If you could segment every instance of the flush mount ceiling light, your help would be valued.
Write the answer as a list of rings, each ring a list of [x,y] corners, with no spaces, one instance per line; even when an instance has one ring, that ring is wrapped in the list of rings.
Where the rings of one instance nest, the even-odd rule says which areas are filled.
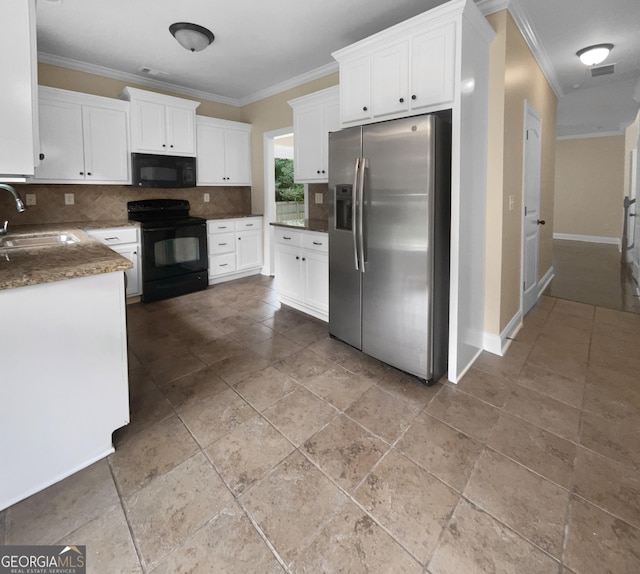
[[[212,32],[206,28],[195,24],[183,22],[171,24],[169,30],[181,46],[192,52],[203,50],[213,42],[214,36]]]
[[[608,56],[614,44],[598,44],[581,49],[576,54],[584,65],[589,66],[594,66],[604,61]]]

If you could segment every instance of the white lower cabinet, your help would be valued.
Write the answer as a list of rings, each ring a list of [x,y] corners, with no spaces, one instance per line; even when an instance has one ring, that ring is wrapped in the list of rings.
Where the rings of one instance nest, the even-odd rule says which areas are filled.
[[[126,281],[126,297],[140,296],[142,292],[141,289],[140,245],[138,232],[138,228],[133,226],[127,227],[119,227],[99,229],[92,229],[85,231],[88,235],[106,245],[116,252],[130,260],[132,264],[132,268],[125,271]]]
[[[329,280],[328,259],[328,235],[324,233],[298,230],[280,227],[275,227],[275,271],[276,281],[280,302],[300,310],[324,321],[328,321]]]
[[[209,284],[214,284],[254,274],[260,273],[262,266],[262,217],[253,217],[230,219],[207,220],[207,229],[209,264]]]

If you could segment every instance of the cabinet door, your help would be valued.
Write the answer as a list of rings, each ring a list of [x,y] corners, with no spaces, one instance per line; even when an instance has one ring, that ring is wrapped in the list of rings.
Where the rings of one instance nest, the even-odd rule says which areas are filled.
[[[305,250],[302,254],[302,259],[304,278],[304,283],[305,303],[321,311],[328,312],[329,306],[329,276],[328,255]]]
[[[294,151],[295,155],[294,164],[294,178],[296,182],[327,180],[327,174],[322,174],[323,151],[321,134],[323,126],[322,106],[317,105],[295,111],[294,118]]]
[[[227,184],[242,185],[251,185],[250,135],[250,133],[246,131],[230,129],[225,129],[225,175]]]
[[[262,263],[262,243],[260,230],[244,231],[236,233],[236,238],[237,270],[240,271],[252,268],[259,267]]]
[[[342,123],[344,123],[368,119],[372,117],[371,106],[372,71],[371,68],[372,60],[370,55],[365,57],[346,63],[340,67],[340,106]]]
[[[209,185],[215,185],[224,183],[225,145],[225,136],[223,128],[206,125],[197,125],[197,180],[198,184]]]
[[[409,109],[409,67],[408,63],[409,57],[409,41],[402,41],[376,51],[373,57],[373,113],[374,117],[406,111]]]
[[[338,131],[340,128],[340,110],[339,101],[337,100],[334,102],[328,103],[323,106],[323,125],[321,137],[322,157],[322,169],[325,171],[326,175],[323,179],[328,182],[328,136],[329,132]]]
[[[195,114],[194,110],[171,106],[166,106],[167,145],[166,152],[169,154],[194,156],[196,143],[195,138]]]
[[[275,254],[275,275],[277,286],[277,291],[284,296],[302,302],[303,298],[301,261],[299,248],[282,245],[276,245]]]
[[[132,150],[138,152],[166,152],[167,148],[167,142],[165,126],[165,106],[159,103],[140,100],[132,101],[131,120]]]
[[[455,77],[455,24],[452,23],[436,31],[432,31],[417,35],[412,39],[411,56],[411,108],[415,109],[443,103],[453,101],[454,97]]]
[[[125,112],[111,109],[89,106],[82,106],[85,159],[85,174],[87,180],[126,183],[129,179],[129,157],[127,139],[127,116]]]
[[[112,246],[111,249],[130,260],[133,266],[132,268],[125,271],[126,281],[126,297],[141,295],[140,284],[140,276],[139,253],[138,247],[135,245],[123,245],[121,246]]]
[[[40,142],[41,152],[45,156],[34,172],[37,179],[74,181],[84,180],[84,160],[82,122],[82,110],[80,104],[41,99],[39,108],[40,122]]]

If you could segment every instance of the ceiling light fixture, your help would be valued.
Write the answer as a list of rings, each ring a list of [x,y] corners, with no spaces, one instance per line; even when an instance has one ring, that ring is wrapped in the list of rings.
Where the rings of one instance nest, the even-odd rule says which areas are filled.
[[[604,61],[608,56],[614,44],[598,44],[581,49],[576,54],[584,65],[589,66],[594,66]]]
[[[192,52],[203,50],[213,42],[214,36],[212,32],[206,28],[195,24],[183,22],[173,23],[168,29],[182,47]]]

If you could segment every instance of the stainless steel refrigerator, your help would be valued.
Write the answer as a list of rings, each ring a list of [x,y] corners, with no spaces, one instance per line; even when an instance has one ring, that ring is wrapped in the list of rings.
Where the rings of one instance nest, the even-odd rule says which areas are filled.
[[[331,335],[384,362],[430,383],[441,377],[446,370],[448,342],[451,142],[450,113],[444,112],[349,128],[329,134],[329,331]]]

